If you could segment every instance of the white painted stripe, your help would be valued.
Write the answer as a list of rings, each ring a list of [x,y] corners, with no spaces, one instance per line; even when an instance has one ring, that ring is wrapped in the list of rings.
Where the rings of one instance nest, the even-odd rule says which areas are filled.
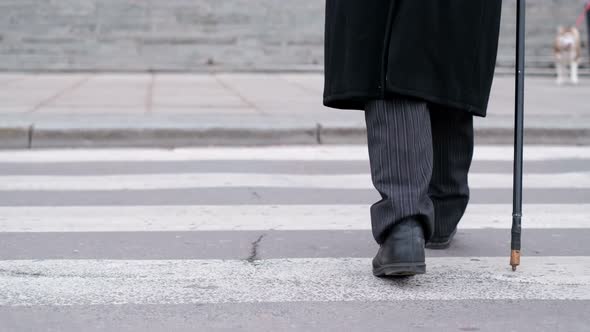
[[[590,172],[573,172],[569,173],[547,174],[523,174],[523,186],[526,188],[590,188]],[[513,174],[484,173],[469,173],[469,184],[471,188],[513,188]]]
[[[129,175],[55,176],[36,175],[26,176],[0,176],[0,190],[8,191],[27,190],[81,190],[145,190],[219,187],[272,187],[295,188],[372,189],[370,174],[326,175],[261,174],[239,173],[182,173],[180,174],[151,174]],[[590,188],[590,172],[553,174],[525,174],[523,180],[525,188]],[[512,174],[484,173],[475,173],[470,175],[469,181],[472,188],[512,188]]]
[[[131,206],[111,207],[107,206],[53,207],[0,207],[0,232],[113,232],[142,231],[229,231],[252,230],[370,230],[369,205],[265,205],[259,206],[237,205],[235,206]],[[590,205],[548,205],[532,204],[523,206],[524,215],[523,219],[527,229],[570,228],[590,228]],[[511,225],[511,205],[499,205],[471,204],[460,224],[460,229],[508,229]]]
[[[166,150],[154,149],[75,149],[0,151],[0,163],[28,162],[33,163],[56,162],[130,161],[168,161],[191,160],[346,160],[368,160],[368,154],[366,146],[360,145],[349,145],[345,146],[291,146],[269,147],[211,148],[185,148]],[[524,150],[524,160],[585,159],[590,159],[590,147],[554,146],[526,146]],[[498,160],[510,161],[513,157],[513,149],[509,146],[476,146],[474,156],[474,160]]]
[[[370,259],[336,258],[308,259],[277,259],[252,262],[229,260],[92,260],[0,261],[0,305],[9,306],[38,305],[166,304],[325,301],[453,300],[475,299],[578,300],[590,300],[590,257],[524,257],[518,271],[511,272],[506,257],[470,257],[464,258],[432,258],[427,261],[428,274],[409,279],[385,280],[372,277]]]

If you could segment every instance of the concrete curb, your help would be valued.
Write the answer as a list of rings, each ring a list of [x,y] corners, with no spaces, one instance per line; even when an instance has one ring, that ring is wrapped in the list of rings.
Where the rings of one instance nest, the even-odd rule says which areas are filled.
[[[0,149],[57,148],[91,148],[114,147],[154,147],[165,148],[195,146],[239,146],[284,145],[353,144],[366,144],[366,131],[365,127],[323,126],[318,124],[314,127],[309,126],[273,128],[249,127],[203,128],[143,127],[91,128],[16,126],[0,127]],[[590,129],[576,128],[528,128],[525,132],[525,144],[568,145],[590,145]],[[487,128],[476,128],[476,140],[478,144],[513,144],[513,130],[509,128]]]
[[[314,128],[288,128],[274,129],[252,128],[151,128],[136,128],[78,129],[62,130],[58,128],[44,128],[33,132],[32,137],[31,148],[49,148],[82,147],[86,148],[101,147],[169,147],[167,148],[186,146],[227,146],[278,145],[300,145],[316,144],[317,140]]]

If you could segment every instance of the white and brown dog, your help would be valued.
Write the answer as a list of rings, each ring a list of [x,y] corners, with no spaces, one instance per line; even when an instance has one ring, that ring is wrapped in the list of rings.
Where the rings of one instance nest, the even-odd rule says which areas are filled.
[[[578,69],[581,53],[581,44],[580,33],[576,27],[559,27],[557,36],[555,40],[554,50],[555,52],[555,62],[557,74],[557,84],[563,84],[566,79],[567,68],[569,65],[570,77],[571,83],[576,84],[578,83]]]

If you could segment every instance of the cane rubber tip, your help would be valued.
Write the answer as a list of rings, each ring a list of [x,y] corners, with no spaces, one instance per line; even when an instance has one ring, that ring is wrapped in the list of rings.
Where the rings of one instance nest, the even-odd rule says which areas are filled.
[[[511,253],[510,264],[512,267],[512,271],[516,271],[517,266],[520,265],[520,251],[518,250],[512,250]]]

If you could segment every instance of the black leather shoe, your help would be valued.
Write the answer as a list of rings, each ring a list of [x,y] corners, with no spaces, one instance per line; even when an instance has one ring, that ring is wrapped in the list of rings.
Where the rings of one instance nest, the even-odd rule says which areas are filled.
[[[425,247],[429,249],[433,249],[438,250],[445,249],[449,248],[455,235],[457,231],[456,227],[455,229],[449,236],[445,237],[437,237],[433,238],[427,243],[426,243]]]
[[[385,242],[381,245],[379,250],[372,263],[373,267],[373,274],[378,277],[399,276],[408,276],[425,273],[426,268],[425,261],[425,242],[423,230],[421,225],[417,220],[409,218],[394,226]]]

